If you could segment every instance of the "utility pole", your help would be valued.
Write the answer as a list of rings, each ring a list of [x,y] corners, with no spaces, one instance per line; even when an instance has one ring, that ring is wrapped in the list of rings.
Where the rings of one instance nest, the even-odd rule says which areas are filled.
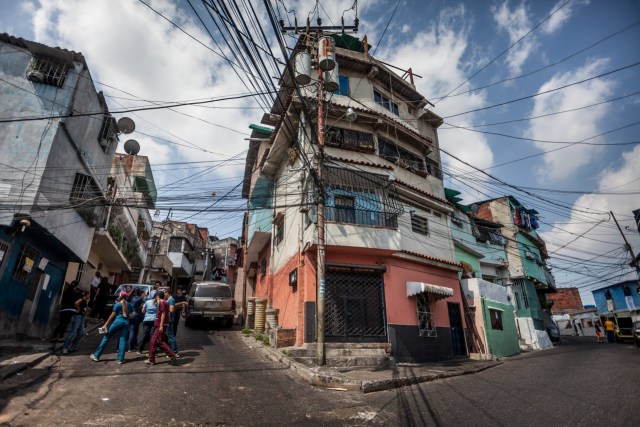
[[[637,260],[632,248],[618,223],[617,219],[616,219],[614,214],[611,210],[610,213],[616,224],[616,225],[620,232],[625,243],[626,247],[630,254],[632,258],[632,265],[634,266],[639,277],[640,279],[640,266]]]
[[[317,247],[317,277],[316,281],[317,285],[317,357],[318,365],[322,366],[326,364],[325,345],[325,320],[324,316],[325,306],[325,226],[324,203],[324,188],[322,187],[318,190],[317,209],[317,236],[318,240]],[[324,146],[324,108],[323,103],[324,99],[323,72],[318,66],[318,82],[317,86],[318,100],[318,113],[317,124],[318,128],[317,132],[318,138],[318,158],[316,169],[318,179],[322,184],[323,174]],[[321,29],[317,33],[321,35]]]
[[[323,177],[324,149],[324,132],[325,128],[324,115],[325,72],[333,70],[336,65],[334,60],[330,65],[320,66],[320,55],[327,55],[327,51],[319,52],[327,48],[325,44],[321,48],[321,39],[323,35],[323,30],[341,31],[343,34],[346,29],[357,33],[359,22],[356,8],[356,17],[353,26],[345,26],[342,18],[342,26],[336,27],[323,27],[321,19],[317,17],[317,26],[311,26],[308,18],[305,27],[298,27],[296,18],[294,27],[285,27],[283,20],[279,21],[284,34],[289,31],[301,34],[305,34],[309,41],[312,33],[316,33],[316,40],[310,41],[311,45],[308,49],[317,51],[317,61],[316,65],[318,78],[316,83],[318,104],[317,113],[317,126],[318,156],[316,160],[316,177],[319,184],[317,200],[317,254],[316,277],[316,321],[317,363],[321,366],[326,364],[325,341],[325,291],[326,285],[325,262],[325,207]],[[335,48],[330,54],[335,55]]]

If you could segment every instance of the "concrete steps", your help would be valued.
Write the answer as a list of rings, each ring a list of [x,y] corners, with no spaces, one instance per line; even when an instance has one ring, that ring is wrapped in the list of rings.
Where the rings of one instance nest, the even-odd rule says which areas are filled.
[[[325,351],[326,365],[332,367],[385,367],[389,365],[389,358],[386,350],[387,344],[373,343],[328,343],[325,345],[326,353]],[[317,364],[317,347],[315,343],[311,343],[300,347],[289,347],[281,349],[290,357],[296,361],[307,366],[313,366]]]

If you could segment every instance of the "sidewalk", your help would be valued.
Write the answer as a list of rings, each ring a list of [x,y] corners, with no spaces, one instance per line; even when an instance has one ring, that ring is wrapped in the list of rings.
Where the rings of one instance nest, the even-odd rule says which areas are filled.
[[[271,360],[282,363],[303,379],[313,385],[329,389],[349,391],[361,391],[366,393],[397,388],[404,386],[458,376],[476,373],[504,363],[501,361],[483,361],[467,359],[460,359],[449,361],[420,364],[397,364],[384,369],[355,367],[350,368],[316,367],[310,367],[295,361],[277,349],[264,345],[251,336],[242,336],[244,341],[250,349],[255,349]]]

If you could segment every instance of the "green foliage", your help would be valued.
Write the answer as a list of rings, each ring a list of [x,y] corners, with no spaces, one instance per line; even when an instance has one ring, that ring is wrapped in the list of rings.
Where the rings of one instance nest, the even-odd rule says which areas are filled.
[[[282,349],[281,352],[283,355],[288,356],[289,356],[289,354],[287,350],[286,349]]]
[[[263,343],[264,345],[269,346],[270,346],[270,342],[269,337],[260,333],[256,333],[254,337],[255,337],[256,340]]]
[[[252,335],[251,334],[251,330],[249,328],[245,327],[240,331],[246,336]]]

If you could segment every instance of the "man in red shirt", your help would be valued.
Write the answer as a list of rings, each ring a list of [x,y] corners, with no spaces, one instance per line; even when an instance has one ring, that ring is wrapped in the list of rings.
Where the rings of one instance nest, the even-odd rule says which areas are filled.
[[[155,328],[149,347],[149,359],[145,361],[146,364],[151,365],[155,365],[155,356],[156,346],[159,346],[166,354],[170,359],[170,365],[177,365],[177,360],[175,355],[168,344],[167,339],[167,330],[169,326],[170,317],[169,304],[164,299],[164,291],[158,291],[155,295],[155,299],[157,306],[157,312],[155,322],[154,324]]]

